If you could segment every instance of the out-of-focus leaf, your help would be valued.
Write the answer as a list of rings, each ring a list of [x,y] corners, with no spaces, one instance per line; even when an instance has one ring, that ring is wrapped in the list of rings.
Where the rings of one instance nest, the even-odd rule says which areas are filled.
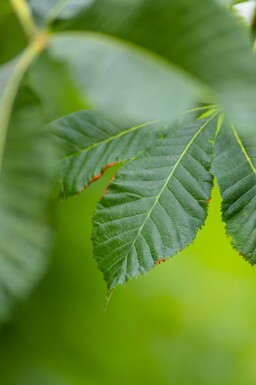
[[[53,151],[49,137],[42,132],[42,112],[39,104],[31,92],[23,90],[17,102],[10,124],[4,155],[0,183],[0,289],[0,322],[7,314],[14,299],[25,297],[40,277],[45,268],[49,247],[50,233],[46,224],[47,217],[45,212],[49,196],[53,162],[54,162]]]
[[[6,0],[0,0],[0,24],[1,22],[3,17],[12,12],[13,12],[13,10],[11,6],[10,1]]]
[[[0,84],[1,88],[0,93],[0,171],[1,173],[2,161],[3,159],[6,141],[9,124],[11,118],[13,105],[21,84],[26,73],[29,67],[33,61],[39,53],[39,46],[36,44],[31,44],[22,54],[17,57],[12,61],[5,64],[0,67]]]
[[[214,0],[218,3],[224,5],[231,6],[235,4],[246,2],[248,1],[246,0]]]
[[[223,219],[226,224],[226,230],[231,239],[232,246],[240,252],[242,256],[252,264],[256,264],[256,142],[255,138],[246,139],[242,140],[238,135],[235,129],[228,120],[225,120],[215,142],[215,155],[212,170],[217,179],[223,200],[222,207],[222,215]]]
[[[49,233],[46,223],[45,209],[48,201],[53,163],[53,150],[50,137],[42,134],[42,127],[44,123],[39,102],[31,92],[20,88],[28,68],[38,53],[36,47],[31,46],[20,56],[12,62],[1,67],[0,72],[1,83],[0,100],[0,300],[1,304],[0,313],[0,323],[5,318],[13,301],[26,295],[38,278],[46,261],[49,244]]]
[[[49,44],[50,54],[68,64],[76,83],[80,88],[86,100],[90,101],[93,108],[102,110],[109,115],[117,115],[128,117],[134,120],[143,122],[160,118],[163,119],[174,120],[178,113],[185,110],[192,102],[198,84],[192,80],[170,63],[156,56],[113,38],[95,33],[74,33],[70,32],[53,36]]]
[[[12,61],[7,63],[0,66],[0,102],[2,98],[7,84],[12,75],[18,60],[19,59],[15,59]]]
[[[254,15],[255,17],[256,2],[253,0],[254,1],[238,2],[234,5],[233,9],[241,18],[245,25],[247,25],[249,29],[251,29],[253,21]]]
[[[94,227],[93,233],[94,255],[100,269],[103,273],[109,289],[113,288],[119,284],[124,284],[128,279],[147,272],[160,262],[174,255],[193,241],[198,230],[203,226],[207,213],[207,209],[212,187],[212,177],[209,171],[210,167],[212,151],[212,141],[215,135],[217,118],[216,112],[212,112],[210,116],[195,118],[194,114],[190,114],[179,122],[174,130],[165,139],[159,139],[155,146],[151,147],[146,154],[125,165],[111,184],[107,193],[97,207],[93,221]]]
[[[47,52],[44,52],[32,65],[28,73],[28,80],[30,88],[32,88],[42,101],[46,109],[50,120],[56,119],[60,117],[76,111],[88,108],[88,104],[84,97],[80,95],[79,90],[75,85],[70,76],[68,69],[64,63],[55,60],[50,57]]]
[[[256,119],[255,103],[256,99],[256,59],[251,51],[251,43],[249,37],[240,25],[237,19],[224,7],[218,4],[213,0],[174,0],[170,1],[162,0],[127,0],[123,1],[117,0],[96,0],[87,11],[81,21],[74,24],[76,28],[82,27],[88,30],[102,32],[129,41],[160,55],[209,87],[215,92],[218,100],[225,108],[226,112],[234,121],[240,129],[253,130]],[[81,59],[89,53],[81,47]],[[175,96],[175,92],[172,88],[173,98],[168,99],[171,106]],[[154,92],[154,85],[151,80],[153,94]],[[164,103],[165,95],[160,100]],[[112,64],[119,67],[113,60]]]
[[[92,182],[98,179],[107,168],[111,167],[114,163],[123,162],[131,158],[140,151],[145,150],[148,146],[153,144],[167,129],[162,125],[154,123],[138,124],[136,125],[126,121],[111,122],[94,111],[80,111],[80,112],[66,116],[51,123],[49,127],[57,141],[62,152],[60,158],[58,165],[57,176],[58,181],[57,192],[61,197],[68,197],[78,193]]]
[[[56,19],[69,19],[77,15],[81,11],[90,5],[95,0],[35,0],[28,0],[29,3],[36,17],[43,20],[45,19],[48,21],[53,21]]]
[[[19,55],[18,54],[24,50],[27,44],[27,40],[23,29],[16,15],[11,8],[9,13],[8,11],[7,13],[8,8],[2,9],[7,11],[0,16],[0,64],[9,62]],[[1,7],[2,6],[0,3],[0,12],[2,11]],[[10,7],[10,2],[8,1]]]

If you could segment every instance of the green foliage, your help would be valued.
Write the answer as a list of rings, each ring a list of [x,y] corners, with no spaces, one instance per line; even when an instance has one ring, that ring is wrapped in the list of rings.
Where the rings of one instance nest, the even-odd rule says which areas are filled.
[[[186,78],[187,86],[195,79],[200,87],[200,92],[195,88],[200,97],[204,97],[208,90],[206,97],[214,98],[224,106],[227,112],[241,129],[252,130],[255,120],[255,114],[254,101],[256,97],[256,77],[255,72],[256,60],[251,51],[250,40],[234,16],[223,7],[210,0],[169,0],[141,0],[137,1],[131,0],[122,1],[118,0],[96,0],[81,20],[88,30],[95,31],[94,35],[96,40],[103,39],[99,32],[114,36],[123,42],[128,41],[165,60],[170,69],[174,64]],[[95,59],[95,68],[102,63],[99,57],[99,63]],[[160,101],[166,105],[165,93]],[[170,105],[177,102],[173,96]],[[152,108],[149,104],[148,111],[153,112]],[[169,117],[174,117],[169,109]],[[158,103],[158,94],[154,100]],[[177,93],[173,86],[172,92]],[[101,83],[101,77],[96,84]],[[163,113],[158,117],[163,118]],[[137,107],[140,111],[140,103]],[[79,60],[88,60],[83,58]]]
[[[117,115],[144,122],[155,119],[164,118],[173,121],[177,114],[187,108],[192,102],[197,84],[186,75],[182,75],[173,65],[167,63],[160,57],[156,57],[146,51],[137,48],[127,43],[108,36],[90,32],[66,32],[58,34],[52,38],[49,47],[50,54],[56,59],[67,63],[71,72],[76,85],[80,88],[83,95],[93,109],[99,109],[113,118]]]
[[[22,296],[36,279],[46,260],[48,247],[48,231],[45,226],[49,193],[55,184],[59,197],[69,197],[78,193],[101,175],[107,167],[117,162],[125,163],[98,206],[94,219],[93,241],[96,259],[110,289],[132,277],[144,273],[163,260],[175,254],[192,242],[205,220],[214,176],[216,176],[223,198],[223,217],[233,245],[250,263],[255,263],[255,134],[252,142],[248,134],[253,134],[256,117],[256,59],[251,50],[250,37],[235,16],[227,8],[213,0],[94,0],[45,1],[33,0],[10,0],[14,12],[28,38],[28,47],[23,51],[13,42],[1,58],[0,77],[0,170],[1,176],[0,205],[1,261],[0,284],[4,315],[12,298]],[[52,146],[57,146],[60,155],[54,181],[50,178],[53,164]],[[206,102],[212,106],[196,108],[188,113],[182,112]],[[6,58],[14,59],[6,63]]]
[[[12,75],[14,69],[17,63],[17,60],[13,60],[13,61],[1,65],[0,70],[0,98],[2,99],[6,86],[8,83]]]
[[[57,177],[58,181],[57,190],[57,194],[61,197],[68,197],[77,194],[91,183],[99,178],[106,169],[119,162],[123,162],[130,159],[138,153],[154,143],[157,137],[163,135],[166,129],[154,123],[148,123],[135,125],[126,121],[121,121],[112,123],[94,111],[80,111],[57,120],[51,123],[49,127],[55,138],[61,151]]]
[[[0,319],[5,318],[10,307],[10,303],[16,298],[21,298],[25,296],[38,280],[45,268],[48,254],[51,236],[47,223],[46,209],[50,192],[50,183],[54,160],[54,154],[49,142],[49,138],[42,130],[43,117],[40,105],[31,91],[25,89],[20,92],[10,124],[5,148],[1,174],[0,205],[0,231]]]
[[[45,1],[37,0],[28,0],[28,4],[29,3],[34,13],[36,18],[40,21],[51,23],[56,19],[69,19],[77,15],[82,10],[87,7],[91,4],[93,0],[43,0]]]
[[[110,289],[119,284],[123,284],[130,278],[146,272],[154,267],[158,263],[177,253],[193,241],[197,232],[203,225],[206,217],[208,202],[210,198],[213,180],[209,171],[211,162],[212,144],[216,128],[216,111],[205,118],[201,116],[195,120],[189,116],[179,122],[166,138],[160,140],[143,155],[123,168],[116,179],[112,184],[107,194],[98,205],[94,219],[94,231],[93,235],[95,256],[99,267],[102,271]]]
[[[215,141],[215,155],[213,165],[213,172],[217,179],[223,200],[222,208],[223,214],[223,219],[226,224],[226,230],[231,239],[232,244],[237,251],[253,265],[256,261],[256,160],[256,146],[255,137],[243,141],[238,135],[234,127],[229,121],[225,120],[224,124]]]
[[[30,86],[38,96],[42,102],[47,113],[46,117],[49,122],[77,110],[88,108],[88,103],[81,95],[78,88],[76,87],[64,62],[57,61],[50,57],[47,52],[43,52],[40,56],[32,65],[29,71],[28,80]],[[63,87],[63,78],[65,80],[65,84]]]

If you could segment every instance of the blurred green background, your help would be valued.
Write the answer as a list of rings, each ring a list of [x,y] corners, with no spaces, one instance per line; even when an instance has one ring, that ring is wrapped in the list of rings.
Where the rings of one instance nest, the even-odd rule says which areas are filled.
[[[104,308],[106,290],[101,273],[97,271],[92,255],[92,245],[90,240],[91,218],[96,202],[110,177],[110,173],[100,181],[94,184],[79,197],[58,203],[55,208],[55,219],[57,230],[55,246],[51,257],[49,270],[29,301],[17,307],[10,322],[5,325],[1,332],[0,343],[0,385],[141,385],[145,384],[182,385],[253,385],[256,381],[256,334],[255,330],[256,314],[255,294],[256,290],[256,271],[231,249],[220,218],[220,198],[215,190],[210,206],[210,214],[205,227],[199,234],[193,245],[174,258],[162,264],[146,276],[133,280],[124,288],[118,288],[113,294],[106,314]]]
[[[119,288],[114,292],[106,312],[104,312],[106,289],[102,275],[98,270],[92,256],[91,229],[91,218],[96,204],[111,176],[111,169],[102,179],[83,192],[79,197],[57,203],[52,207],[56,232],[55,241],[48,270],[29,300],[20,303],[15,308],[10,319],[0,330],[0,385],[9,385],[256,385],[256,300],[256,270],[247,263],[231,248],[221,221],[220,198],[216,188],[209,206],[209,215],[206,225],[200,232],[194,244],[172,259],[158,266],[146,276],[132,281],[124,288]],[[9,60],[24,46],[25,40],[15,17],[8,8],[0,18],[0,63]],[[68,103],[64,111],[51,111],[54,115],[78,108],[79,102],[74,107]],[[65,94],[68,99],[73,89]]]

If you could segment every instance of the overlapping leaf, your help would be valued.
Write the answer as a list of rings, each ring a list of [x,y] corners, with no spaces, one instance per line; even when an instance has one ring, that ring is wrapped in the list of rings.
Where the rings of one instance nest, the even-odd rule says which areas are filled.
[[[165,138],[152,145],[161,130],[152,124],[142,125],[113,124],[92,112],[84,111],[64,118],[51,124],[56,139],[63,144],[63,158],[59,163],[59,192],[63,197],[77,193],[93,180],[97,179],[105,168],[117,161],[129,159],[140,150],[151,144],[146,154],[140,154],[136,160],[125,165],[98,206],[94,220],[94,249],[97,262],[104,275],[110,289],[132,277],[142,274],[191,243],[204,222],[212,186],[211,163],[212,145],[216,129],[220,129],[215,146],[214,172],[218,180],[223,198],[223,216],[234,247],[253,264],[256,260],[255,146],[241,139],[226,119],[221,130],[216,109],[196,119],[193,114],[181,119]],[[28,0],[38,20],[48,24],[57,19],[70,19],[85,7],[87,11],[81,21],[87,30],[84,34],[71,32],[47,36],[49,53],[69,66],[73,78],[90,106],[103,110],[109,114],[119,114],[137,121],[147,121],[160,118],[173,122],[177,115],[194,101],[195,96],[204,97],[222,104],[237,126],[247,130],[252,129],[256,118],[255,106],[256,96],[256,60],[251,51],[250,41],[234,17],[214,0],[59,0]],[[5,134],[0,136],[0,156],[4,153],[0,189],[0,265],[0,298],[4,313],[11,299],[25,294],[41,270],[47,249],[49,234],[44,222],[44,210],[49,192],[51,150],[48,146],[49,141],[36,130],[42,123],[36,108],[17,108],[11,122],[7,143]],[[37,52],[33,43],[23,59],[15,81],[0,108],[0,122],[7,133],[12,106],[22,79]],[[12,68],[7,68],[3,80],[12,73]],[[45,90],[41,94],[48,101]]]
[[[50,54],[54,57],[67,63],[71,71],[76,84],[81,90],[84,96],[91,104],[91,108],[102,110],[109,115],[114,116],[118,115],[127,117],[136,121],[147,121],[157,119],[167,119],[172,122],[179,113],[185,110],[194,100],[197,83],[182,73],[174,66],[164,60],[145,51],[140,50],[133,46],[106,36],[93,33],[72,32],[53,35],[49,45]]]
[[[42,135],[40,128],[43,124],[43,115],[39,102],[31,92],[24,89],[20,92],[18,100],[16,98],[21,83],[28,66],[36,53],[32,50],[28,50],[16,60],[1,67],[0,74],[1,89],[0,94],[0,235],[0,323],[7,314],[13,300],[25,296],[41,274],[46,261],[49,244],[49,232],[45,223],[45,210],[48,200],[53,157],[53,153],[49,143],[50,139]],[[13,105],[16,99],[16,105],[13,112]]]
[[[48,112],[49,122],[73,112],[88,108],[87,102],[80,94],[78,89],[75,85],[65,64],[65,63],[53,60],[45,51],[40,56],[35,63],[33,63],[28,72],[28,82],[31,89],[33,89],[43,103]]]
[[[0,68],[0,99],[1,99],[4,93],[4,91],[8,82],[12,75],[14,70],[17,63],[17,59],[14,59],[14,60],[1,65]]]
[[[235,249],[239,251],[251,264],[255,264],[256,260],[256,144],[255,137],[248,140],[242,140],[238,135],[235,129],[229,121],[225,120],[217,137],[215,144],[215,155],[212,170],[217,179],[223,200],[222,208],[223,214],[223,219],[226,224],[226,230],[231,239],[231,242]]]
[[[252,130],[256,117],[255,103],[256,97],[256,60],[251,51],[251,43],[249,37],[241,27],[235,17],[226,9],[213,0],[157,0],[128,0],[124,1],[116,0],[96,0],[88,10],[80,24],[75,23],[75,27],[95,31],[95,39],[102,39],[102,35],[96,33],[101,32],[126,40],[155,53],[175,64],[192,77],[198,79],[202,84],[210,87],[216,94],[220,103],[224,105],[226,111],[241,129]],[[90,76],[95,90],[102,84],[101,92],[105,81],[102,74],[102,66],[103,56],[98,56],[99,60],[94,60],[95,69],[87,75],[88,67],[84,73],[85,77]],[[112,77],[112,71],[120,71],[118,62],[113,59],[104,76]],[[92,50],[81,44],[79,52],[84,52],[84,56],[80,55],[78,60],[87,62],[87,56],[92,55]],[[173,96],[169,96],[169,105],[172,105],[176,98],[175,87],[170,87]],[[153,95],[155,84],[149,79]],[[166,94],[160,100],[165,102]],[[66,47],[66,55],[69,60],[68,50]],[[127,73],[130,80],[133,74]],[[86,80],[81,85],[86,87]],[[125,69],[121,72],[125,77]],[[91,93],[90,86],[87,93]],[[96,73],[101,75],[98,79]],[[105,60],[109,63],[109,57]],[[159,100],[158,94],[155,99]],[[122,100],[123,95],[119,94]],[[76,67],[75,63],[70,63]],[[113,86],[115,90],[115,80]]]
[[[103,273],[109,289],[119,284],[123,284],[130,278],[144,273],[153,268],[155,264],[177,253],[193,241],[197,232],[203,225],[207,214],[207,206],[211,192],[212,184],[212,177],[209,171],[210,167],[212,151],[212,141],[215,135],[217,118],[215,111],[210,116],[195,118],[194,114],[190,114],[176,125],[176,129],[149,149],[147,153],[136,160],[128,163],[121,169],[115,181],[111,184],[108,192],[97,207],[93,222],[94,226],[93,236],[94,248],[94,254],[100,269]]]
[[[36,0],[28,0],[29,3],[36,17],[42,20],[46,19],[48,21],[54,21],[56,18],[61,19],[69,19],[77,15],[81,11],[91,4],[95,0]]]
[[[144,150],[156,140],[166,130],[163,124],[151,123],[139,124],[135,125],[127,121],[121,121],[113,123],[108,120],[95,111],[82,111],[66,116],[51,123],[49,127],[55,138],[58,142],[62,153],[60,159],[58,166],[58,184],[57,189],[60,196],[67,197],[76,194],[85,187],[92,181],[97,179],[105,169],[117,162],[122,162],[133,157],[139,150]]]

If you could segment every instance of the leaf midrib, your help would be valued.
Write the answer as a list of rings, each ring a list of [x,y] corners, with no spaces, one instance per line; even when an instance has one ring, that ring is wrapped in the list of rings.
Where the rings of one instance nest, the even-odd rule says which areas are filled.
[[[0,102],[0,123],[1,127],[0,134],[0,172],[1,172],[8,132],[9,124],[15,99],[24,76],[30,66],[35,59],[40,53],[43,49],[39,43],[35,40],[22,52],[15,66],[12,71],[10,78],[4,88]]]
[[[238,144],[240,147],[244,155],[245,156],[247,161],[252,169],[255,175],[256,173],[256,169],[253,164],[252,161],[245,148],[232,123],[231,122],[231,127]]]
[[[68,4],[68,0],[59,0],[49,11],[46,15],[45,20],[46,20],[48,24],[55,20],[65,8]]]
[[[142,225],[139,230],[139,231],[128,252],[125,258],[127,258],[130,251],[135,244],[145,225],[150,216],[158,202],[163,192],[167,186],[170,180],[181,161],[184,156],[187,152],[190,147],[199,135],[203,130],[209,123],[218,113],[218,111],[212,115],[197,131],[193,136],[179,157],[167,179],[160,191],[160,193],[155,197],[157,198],[151,209],[145,219]]]
[[[90,151],[91,150],[103,144],[106,144],[116,139],[128,134],[141,128],[143,128],[147,126],[156,122],[158,121],[152,121],[150,122],[144,123],[130,128],[122,131],[117,134],[113,135],[108,138],[95,143],[87,147],[82,148],[75,152],[62,158],[61,161],[67,160],[67,159],[79,156],[81,153]]]

